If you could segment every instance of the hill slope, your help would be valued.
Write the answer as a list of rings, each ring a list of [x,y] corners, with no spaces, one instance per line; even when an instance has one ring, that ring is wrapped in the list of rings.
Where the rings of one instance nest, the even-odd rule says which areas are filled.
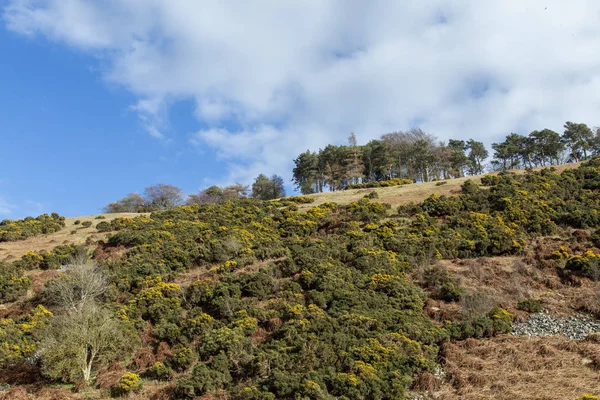
[[[6,256],[17,262],[1,266],[0,286],[19,294],[14,302],[2,304],[4,319],[0,320],[0,349],[18,349],[10,353],[0,351],[1,398],[17,398],[18,390],[43,399],[42,387],[66,398],[103,398],[121,389],[122,377],[139,376],[144,386],[130,396],[139,398],[308,399],[391,399],[414,398],[453,399],[574,399],[586,392],[600,394],[596,370],[600,364],[600,335],[592,334],[584,338],[510,336],[511,327],[541,310],[558,319],[583,312],[600,317],[600,161],[593,161],[562,174],[547,171],[499,176],[483,189],[472,184],[462,191],[463,178],[438,186],[433,183],[317,194],[314,203],[297,205],[305,212],[267,202],[249,200],[202,206],[188,206],[148,215],[107,215],[111,233],[99,233],[92,226],[73,233],[75,218],[66,219],[62,231],[21,241],[0,243]],[[76,275],[54,263],[49,270],[39,270],[35,255],[19,258],[29,250],[48,250],[66,240],[86,244],[108,286],[94,301],[114,312],[126,331],[134,330],[141,341],[136,349],[111,356],[112,364],[98,362],[88,388],[82,393],[69,393],[59,383],[62,376],[45,369],[52,359],[30,364],[31,346],[44,346],[45,327],[32,334],[31,328],[77,314],[52,298],[52,278],[67,286]],[[595,329],[593,323],[581,322],[582,337]],[[561,331],[552,326],[538,329],[541,335]],[[362,198],[373,190],[380,194],[373,202]],[[398,211],[396,205],[417,202]],[[42,304],[55,316],[39,311]],[[433,193],[453,196],[428,198]]]
[[[96,241],[106,239],[109,234],[104,232],[98,232],[95,227],[99,222],[104,221],[109,222],[117,218],[130,217],[135,217],[141,215],[137,213],[115,213],[111,214],[101,214],[86,216],[65,218],[65,227],[59,231],[53,233],[35,236],[24,240],[5,242],[0,242],[0,261],[4,260],[8,261],[20,258],[24,254],[29,251],[48,251],[60,244],[67,244],[84,245],[88,239]],[[83,227],[81,224],[87,222],[92,224],[88,227]],[[80,223],[75,224],[76,220]]]
[[[298,207],[302,210],[306,210],[313,206],[322,204],[328,202],[334,202],[340,204],[348,204],[354,201],[358,201],[365,195],[374,191],[379,195],[375,201],[389,204],[393,207],[412,202],[421,202],[431,195],[445,195],[447,196],[460,194],[461,190],[461,186],[465,181],[470,180],[479,184],[483,175],[479,175],[434,182],[429,182],[397,186],[379,188],[342,190],[333,192],[326,192],[307,195],[315,200],[310,204],[303,204]],[[582,163],[574,163],[572,164],[564,164],[555,166],[554,169],[559,173],[565,170],[576,168]],[[519,175],[527,173],[522,168],[508,171]],[[537,168],[532,171],[539,171],[543,168]],[[497,175],[496,171],[490,175]],[[446,182],[440,185],[439,182]]]

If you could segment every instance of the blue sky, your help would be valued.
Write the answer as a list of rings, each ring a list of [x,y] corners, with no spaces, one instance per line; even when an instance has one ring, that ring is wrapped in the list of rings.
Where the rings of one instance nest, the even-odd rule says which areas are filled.
[[[526,134],[535,129],[551,128],[559,132],[566,119],[599,126],[600,92],[600,4],[595,1],[549,1],[461,2],[441,0],[413,4],[387,1],[308,0],[301,2],[262,0],[246,4],[235,1],[99,0],[0,0],[0,146],[2,166],[0,170],[0,218],[16,218],[54,211],[70,216],[96,213],[109,202],[155,183],[171,183],[191,193],[213,184],[250,183],[258,173],[281,174],[289,183],[293,158],[301,151],[343,142],[352,130],[362,144],[386,132],[418,126],[444,139],[473,137],[489,145],[511,132]]]
[[[209,184],[220,175],[214,153],[190,147],[188,142],[178,143],[182,137],[199,129],[201,124],[191,116],[191,104],[183,100],[170,108],[168,131],[172,140],[151,140],[131,107],[136,98],[122,87],[104,81],[101,74],[102,61],[40,37],[30,38],[19,36],[3,28],[0,32],[0,53],[6,56],[0,64],[0,145],[4,167],[0,173],[0,192],[4,203],[0,203],[0,218],[16,218],[54,211],[71,216],[98,213],[104,205],[131,192],[142,191],[144,187],[161,182],[175,184],[190,194]]]

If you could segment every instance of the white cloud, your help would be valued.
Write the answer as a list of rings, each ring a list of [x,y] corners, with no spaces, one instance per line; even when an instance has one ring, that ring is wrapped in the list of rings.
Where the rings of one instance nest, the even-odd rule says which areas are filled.
[[[559,131],[566,119],[594,124],[600,104],[600,53],[596,50],[600,41],[600,3],[589,0],[556,0],[459,2],[447,0],[413,3],[382,1],[321,1],[285,2],[264,0],[249,3],[230,1],[107,0],[94,2],[81,0],[10,0],[3,15],[9,29],[27,35],[41,35],[102,57],[106,63],[105,78],[126,87],[140,99],[134,107],[151,136],[165,139],[168,106],[181,99],[192,99],[196,104],[194,116],[207,128],[191,136],[193,144],[214,149],[228,166],[228,179],[247,181],[259,172],[283,174],[288,179],[293,157],[303,150],[342,141],[354,130],[362,143],[390,130],[405,129],[416,124],[439,135],[440,139],[476,137],[490,143],[515,130],[523,133],[546,126]]]

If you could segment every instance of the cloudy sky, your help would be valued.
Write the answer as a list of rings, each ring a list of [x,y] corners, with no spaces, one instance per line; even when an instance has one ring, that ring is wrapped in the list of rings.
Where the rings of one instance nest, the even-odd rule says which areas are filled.
[[[94,0],[1,0],[0,51],[0,146],[3,162],[0,171],[0,219],[52,211],[67,215],[97,213],[104,204],[155,183],[173,183],[192,193],[211,184],[250,183],[258,173],[279,174],[290,180],[293,158],[301,151],[344,142],[352,130],[362,144],[387,132],[418,126],[437,135],[441,139],[474,137],[489,145],[511,132],[526,134],[535,129],[548,128],[561,132],[565,120],[600,125],[600,2],[579,0],[428,1],[424,2],[331,0],[297,1]]]

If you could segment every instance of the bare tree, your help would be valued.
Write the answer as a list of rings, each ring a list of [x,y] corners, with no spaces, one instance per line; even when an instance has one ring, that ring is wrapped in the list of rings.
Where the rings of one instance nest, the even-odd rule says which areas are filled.
[[[69,264],[64,265],[61,269],[65,272],[58,277],[52,280],[47,284],[43,294],[47,299],[49,303],[65,308],[71,311],[75,311],[97,301],[105,292],[107,288],[107,281],[105,276],[99,269],[94,261],[91,260],[84,254],[74,257]]]
[[[144,197],[149,207],[154,210],[160,210],[169,209],[183,204],[184,202],[182,189],[172,185],[164,184],[158,184],[146,188],[144,192]]]
[[[190,205],[195,204],[201,205],[206,204],[215,204],[230,200],[242,199],[247,197],[249,186],[237,183],[236,184],[224,187],[224,188],[214,185],[203,190],[196,194],[189,195],[186,204]]]
[[[111,203],[104,207],[103,211],[106,213],[112,213],[135,212],[139,212],[143,211],[145,206],[145,202],[144,198],[137,193],[130,193],[125,197],[115,202]]]

